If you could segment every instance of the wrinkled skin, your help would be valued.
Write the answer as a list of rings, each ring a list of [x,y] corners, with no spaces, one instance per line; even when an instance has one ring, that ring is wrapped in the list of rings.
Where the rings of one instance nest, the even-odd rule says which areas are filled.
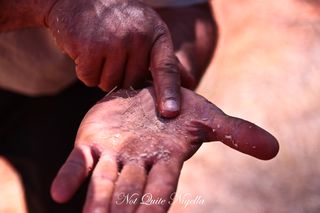
[[[153,88],[147,88],[140,91],[128,90],[121,90],[105,97],[90,110],[84,118],[78,131],[74,149],[54,180],[52,187],[52,196],[58,202],[66,202],[71,198],[84,180],[92,174],[85,204],[84,212],[108,212],[109,208],[114,212],[132,212],[136,209],[140,212],[164,212],[168,210],[173,193],[176,189],[179,176],[183,163],[195,153],[204,141],[214,141],[218,140],[235,149],[261,159],[270,159],[276,155],[279,147],[277,141],[271,134],[251,123],[243,120],[225,115],[220,109],[202,97],[187,89],[182,89],[183,103],[180,116],[175,119],[167,119],[159,117],[155,109],[155,96]],[[157,205],[138,205],[142,194],[152,194],[154,199],[164,199],[164,203]],[[130,203],[122,202],[126,195],[131,195],[137,198],[136,202]]]
[[[109,91],[115,87],[122,88],[138,87],[147,79],[150,69],[155,86],[158,103],[158,109],[162,116],[169,117],[174,117],[179,113],[180,105],[180,79],[179,70],[183,68],[174,53],[174,49],[170,33],[166,24],[154,10],[140,1],[124,0],[107,0],[99,1],[95,0],[91,1],[84,0],[76,1],[66,1],[60,0],[55,3],[47,18],[47,23],[48,27],[60,48],[70,56],[76,62],[76,71],[78,78],[88,86],[98,86],[105,91]]]

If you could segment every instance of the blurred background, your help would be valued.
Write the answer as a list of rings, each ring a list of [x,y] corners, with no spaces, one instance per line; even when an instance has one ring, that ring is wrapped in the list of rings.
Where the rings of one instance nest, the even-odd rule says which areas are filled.
[[[266,129],[276,136],[280,144],[280,152],[275,159],[268,161],[261,161],[237,152],[217,142],[204,144],[196,155],[186,163],[182,172],[177,194],[179,196],[189,192],[192,198],[199,196],[204,200],[204,204],[188,205],[186,209],[181,202],[176,202],[170,212],[202,213],[240,213],[244,212],[261,213],[307,213],[320,213],[320,97],[320,1],[282,0],[276,1],[254,0],[214,0],[212,4],[216,19],[219,26],[219,37],[218,46],[213,61],[197,91],[214,103],[228,114],[249,120]]]

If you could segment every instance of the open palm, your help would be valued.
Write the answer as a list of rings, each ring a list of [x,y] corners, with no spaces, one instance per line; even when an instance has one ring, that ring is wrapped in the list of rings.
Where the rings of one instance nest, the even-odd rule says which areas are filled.
[[[160,212],[167,212],[173,197],[173,193],[176,189],[183,162],[190,158],[205,141],[221,141],[225,144],[237,150],[262,159],[270,159],[278,153],[278,144],[276,140],[271,134],[251,123],[240,119],[228,116],[215,106],[202,97],[187,89],[182,89],[182,108],[181,113],[176,119],[169,119],[161,118],[157,113],[155,104],[156,100],[153,88],[147,88],[139,91],[129,90],[120,90],[104,98],[89,111],[83,120],[79,129],[74,148],[66,162],[60,170],[52,186],[52,197],[59,202],[66,202],[72,197],[78,188],[88,176],[92,174],[87,195],[84,211],[89,212],[147,212],[153,211]]]

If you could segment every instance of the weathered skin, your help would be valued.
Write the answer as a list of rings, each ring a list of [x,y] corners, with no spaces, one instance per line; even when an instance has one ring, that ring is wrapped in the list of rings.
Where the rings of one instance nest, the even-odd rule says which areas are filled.
[[[175,119],[165,119],[158,116],[156,111],[154,90],[150,87],[140,91],[128,90],[121,90],[105,97],[87,113],[80,126],[73,151],[59,172],[52,186],[52,196],[58,202],[65,202],[69,200],[88,175],[92,173],[84,211],[93,212],[99,209],[102,212],[107,212],[109,207],[114,212],[131,212],[136,208],[142,212],[154,210],[158,212],[165,212],[169,207],[170,196],[176,189],[180,171],[184,162],[194,154],[204,141],[214,141],[218,140],[235,149],[261,159],[271,159],[277,154],[279,146],[276,139],[270,134],[252,123],[226,115],[217,107],[202,97],[187,89],[182,89],[182,106],[181,115]],[[130,205],[126,202],[121,203],[124,195],[131,195],[135,193],[141,195],[151,193],[154,199],[161,198],[166,202],[159,205]],[[139,204],[138,200],[133,204]]]

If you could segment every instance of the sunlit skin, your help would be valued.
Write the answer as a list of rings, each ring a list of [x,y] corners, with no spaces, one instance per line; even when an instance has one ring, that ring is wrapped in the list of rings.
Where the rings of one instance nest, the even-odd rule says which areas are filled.
[[[84,212],[92,212],[96,211],[103,212],[132,212],[136,210],[140,212],[152,211],[159,212],[166,212],[170,206],[167,202],[162,205],[139,205],[139,201],[133,205],[123,204],[117,206],[117,201],[125,194],[130,195],[134,193],[141,195],[149,193],[155,198],[169,200],[171,195],[176,189],[183,162],[190,158],[198,149],[204,141],[220,141],[234,149],[264,160],[273,158],[278,152],[279,147],[277,141],[272,135],[261,128],[247,121],[226,115],[217,107],[202,97],[187,89],[182,89],[182,104],[181,113],[176,119],[167,119],[159,116],[156,110],[155,92],[153,88],[147,88],[140,91],[130,90],[121,90],[106,97],[92,107],[83,120],[79,128],[73,151],[60,170],[53,183],[51,192],[54,199],[58,202],[67,202],[73,195],[86,178],[91,177],[84,208]]]

